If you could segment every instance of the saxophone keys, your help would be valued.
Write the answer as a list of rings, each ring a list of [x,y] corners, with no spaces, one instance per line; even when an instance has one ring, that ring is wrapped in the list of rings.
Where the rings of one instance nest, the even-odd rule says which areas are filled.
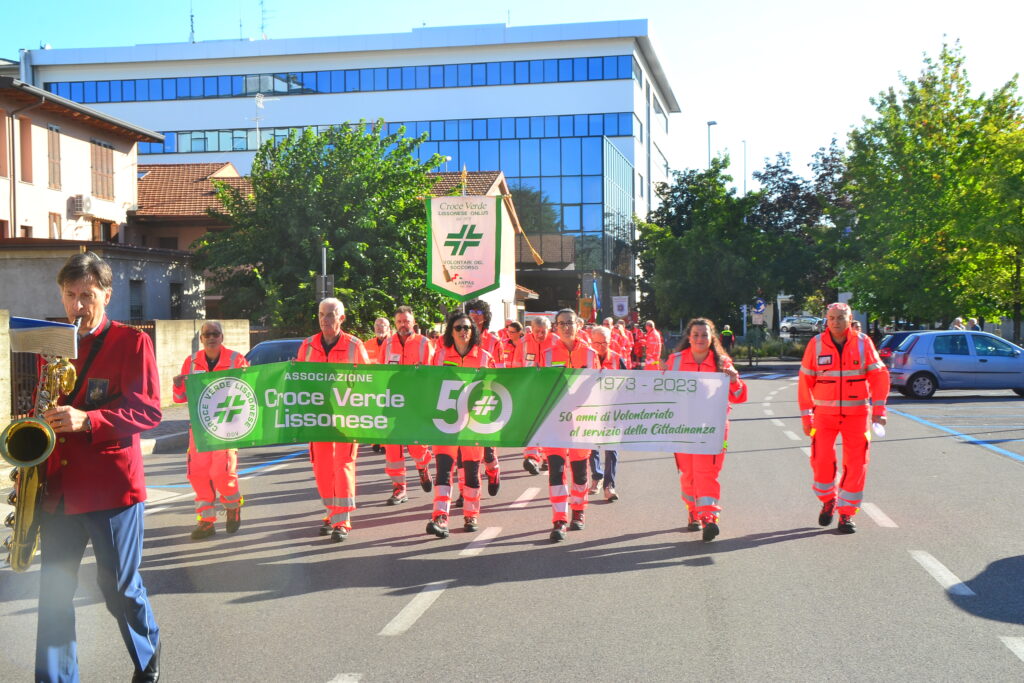
[[[16,513],[13,511],[9,512],[5,519],[4,526],[8,528],[14,528],[16,521]]]
[[[17,500],[17,491],[13,489],[8,495],[7,500],[7,504],[11,506],[16,506]]]

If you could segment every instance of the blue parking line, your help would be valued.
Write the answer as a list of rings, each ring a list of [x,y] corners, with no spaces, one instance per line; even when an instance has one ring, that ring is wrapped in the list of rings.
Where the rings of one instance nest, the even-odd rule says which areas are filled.
[[[1024,456],[1012,452],[992,445],[986,442],[944,426],[937,424],[916,416],[898,410],[890,409],[887,411],[910,419],[930,427],[943,431],[960,438],[968,442],[982,447],[1020,462],[1024,462]]]
[[[259,465],[240,470],[236,473],[240,476],[258,471],[280,463],[285,462],[301,455],[308,455],[308,449],[294,453],[290,453],[275,459]],[[191,488],[191,484],[160,485],[148,486],[147,488],[161,489],[184,488]]]

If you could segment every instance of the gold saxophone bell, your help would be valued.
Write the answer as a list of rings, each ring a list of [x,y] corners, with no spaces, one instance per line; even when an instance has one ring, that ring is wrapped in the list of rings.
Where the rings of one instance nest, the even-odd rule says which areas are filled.
[[[12,422],[0,434],[0,457],[16,468],[23,468],[38,465],[47,459],[52,452],[56,442],[55,434],[50,426],[40,418],[24,418]]]

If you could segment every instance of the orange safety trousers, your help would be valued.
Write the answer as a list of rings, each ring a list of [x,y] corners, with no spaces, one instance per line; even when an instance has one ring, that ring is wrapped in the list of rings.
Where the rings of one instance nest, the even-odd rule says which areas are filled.
[[[674,453],[677,469],[679,473],[682,498],[688,509],[697,518],[707,521],[721,513],[720,496],[721,491],[719,476],[724,464],[726,451],[724,448],[719,454],[702,454]],[[729,422],[727,421],[725,427],[725,441],[728,442]]]
[[[584,511],[587,507],[589,486],[588,463],[591,449],[545,448],[549,467],[549,496],[552,507],[552,522],[568,521],[568,509]],[[568,474],[565,464],[568,460],[572,474],[571,487],[567,485]]]
[[[353,443],[316,442],[310,444],[311,460],[318,492],[327,513],[326,521],[335,527],[340,526],[351,529],[350,514],[355,509],[357,445]]]
[[[385,472],[391,479],[394,486],[406,487],[406,468],[403,449],[407,449],[410,457],[413,461],[417,469],[424,469],[429,465],[431,458],[431,451],[427,446],[417,445],[385,445]]]
[[[440,514],[449,515],[452,489],[451,476],[461,453],[462,470],[460,474],[461,492],[464,500],[463,509],[463,517],[478,517],[480,513],[481,487],[480,482],[480,464],[484,456],[484,447],[466,446],[434,446],[435,468],[433,511],[433,516]]]
[[[237,450],[232,449],[204,452],[197,452],[191,431],[187,456],[187,477],[195,493],[195,509],[199,521],[212,522],[216,519],[215,503],[218,499],[226,509],[237,509],[243,502],[239,487],[236,468],[237,464]]]
[[[823,503],[836,498],[838,514],[853,516],[861,505],[869,460],[869,427],[870,415],[843,416],[814,412],[810,462],[813,472],[813,492]],[[838,434],[842,434],[843,448],[843,473],[836,488],[837,463],[835,443]]]

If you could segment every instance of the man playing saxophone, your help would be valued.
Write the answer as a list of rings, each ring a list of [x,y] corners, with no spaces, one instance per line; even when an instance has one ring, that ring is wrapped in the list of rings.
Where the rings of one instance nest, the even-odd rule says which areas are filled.
[[[46,462],[47,478],[40,511],[41,564],[36,656],[36,681],[78,681],[78,667],[73,600],[80,566],[86,546],[91,541],[96,561],[97,579],[107,607],[116,620],[135,669],[133,681],[157,681],[159,674],[159,631],[139,571],[143,542],[143,518],[146,496],[139,433],[160,423],[159,379],[152,343],[146,334],[108,319],[105,312],[112,293],[112,272],[107,263],[91,251],[70,256],[56,278],[69,322],[80,317],[76,385],[69,395],[41,415],[57,434],[54,451]]]

